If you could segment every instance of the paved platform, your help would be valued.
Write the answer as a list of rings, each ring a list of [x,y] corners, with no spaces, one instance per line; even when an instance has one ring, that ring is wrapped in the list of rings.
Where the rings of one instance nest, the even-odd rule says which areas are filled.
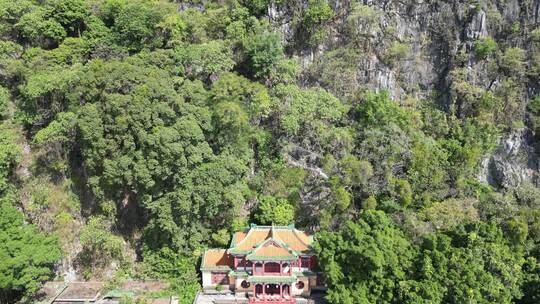
[[[212,294],[207,293],[199,292],[194,301],[194,304],[248,304],[248,299],[245,295],[241,295],[237,296],[233,294],[229,293],[210,293]],[[309,298],[295,297],[297,304],[327,304],[327,302],[324,298],[324,293],[317,293]]]
[[[87,282],[47,282],[37,294],[34,303],[45,304],[120,304],[125,296],[135,299],[138,297],[143,297],[147,293],[156,292],[168,289],[168,284],[160,281],[138,281],[128,280],[119,286],[118,289],[110,290],[106,290],[104,282],[95,281]],[[148,299],[148,304],[178,304],[178,297],[163,297],[161,298]]]
[[[248,299],[244,296],[236,296],[232,294],[206,294],[200,292],[196,297],[194,304],[248,304]]]

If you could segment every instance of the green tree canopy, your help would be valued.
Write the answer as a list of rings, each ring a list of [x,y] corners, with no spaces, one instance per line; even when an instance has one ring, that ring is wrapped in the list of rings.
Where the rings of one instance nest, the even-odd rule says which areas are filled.
[[[403,287],[407,294],[402,301],[409,303],[417,303],[415,299],[421,298],[425,301],[432,301],[440,303],[462,303],[466,302],[483,303],[511,303],[513,299],[521,297],[520,285],[523,278],[520,272],[523,260],[507,243],[499,229],[493,225],[481,223],[461,226],[446,234],[436,234],[427,236],[423,242],[418,260],[415,282],[407,282]]]
[[[333,303],[396,303],[396,297],[400,282],[406,280],[416,252],[415,248],[400,230],[384,212],[368,210],[362,214],[358,222],[347,222],[341,231],[335,232],[323,232],[318,234],[315,246],[322,269],[325,274],[329,289],[327,299]]]
[[[256,211],[255,210],[254,219],[259,223],[265,225],[288,225],[294,223],[294,207],[291,203],[284,199],[280,198],[276,198],[269,196],[263,196],[260,200],[259,204]]]
[[[24,295],[30,295],[36,291],[40,287],[40,283],[52,278],[53,274],[53,268],[62,255],[56,236],[47,236],[38,232],[34,226],[25,223],[23,216],[20,211],[13,207],[12,202],[10,197],[0,197],[0,299],[6,303],[19,298]]]

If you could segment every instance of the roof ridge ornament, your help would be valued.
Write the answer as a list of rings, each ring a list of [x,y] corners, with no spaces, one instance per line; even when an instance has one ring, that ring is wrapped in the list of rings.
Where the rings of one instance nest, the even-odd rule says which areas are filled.
[[[274,238],[274,228],[275,230],[274,225],[274,223],[272,222],[270,230],[270,235],[269,233],[270,238]]]

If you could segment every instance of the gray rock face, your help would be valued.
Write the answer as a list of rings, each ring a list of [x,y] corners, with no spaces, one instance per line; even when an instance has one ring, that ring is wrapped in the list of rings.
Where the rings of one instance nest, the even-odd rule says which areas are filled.
[[[326,37],[318,47],[290,47],[291,55],[299,59],[305,75],[302,84],[323,86],[340,98],[346,99],[356,95],[355,90],[387,90],[394,99],[402,102],[408,98],[423,99],[435,99],[445,110],[449,110],[451,104],[457,102],[458,115],[466,115],[472,105],[460,105],[459,96],[451,89],[455,80],[451,71],[463,68],[466,72],[465,82],[475,88],[492,93],[500,88],[506,76],[499,71],[493,71],[493,64],[499,59],[495,56],[489,60],[475,58],[475,45],[480,38],[493,37],[499,44],[502,51],[507,47],[519,47],[526,50],[533,50],[525,33],[537,27],[540,20],[540,0],[522,1],[517,0],[472,2],[463,0],[455,1],[406,1],[372,0],[355,1],[343,0],[328,0],[336,13]],[[538,184],[538,158],[532,146],[532,131],[525,128],[513,131],[502,139],[494,152],[484,160],[479,179],[496,187],[514,187],[526,181]],[[294,27],[292,11],[299,6],[306,6],[307,0],[281,6],[272,5],[268,11],[268,18],[282,30],[285,43],[299,42]],[[354,73],[346,75],[340,71],[334,72],[336,66],[330,62],[344,59],[329,56],[329,52],[345,48],[352,49],[355,56],[346,59]],[[524,102],[537,94],[538,84],[528,83],[518,98]],[[364,21],[358,22],[351,36],[350,17],[359,12],[353,7],[357,4],[364,5],[359,18]],[[388,59],[396,43],[409,46],[408,52],[398,53],[398,58]],[[335,77],[347,80],[347,85],[331,87],[336,81]],[[334,79],[329,79],[325,84],[323,72],[325,65]],[[512,35],[513,28],[519,28],[519,34]],[[374,24],[365,24],[370,18],[374,18]],[[366,11],[374,12],[375,16],[369,15]]]
[[[472,20],[466,29],[466,37],[469,39],[475,39],[482,38],[488,36],[487,27],[487,20],[486,13],[482,10],[481,9],[478,13],[473,16]]]
[[[513,131],[504,138],[499,141],[499,145],[494,151],[492,155],[484,160],[482,164],[479,180],[498,188],[513,188],[525,182],[529,182],[538,185],[539,169],[538,158],[531,144],[531,133],[528,129],[524,128]]]
[[[355,31],[369,38],[358,45],[351,46],[359,53],[356,65],[358,83],[350,86],[374,90],[387,90],[393,98],[400,100],[408,98],[429,98],[435,91],[443,102],[448,102],[453,98],[448,90],[452,80],[448,74],[451,69],[467,64],[475,78],[482,80],[483,87],[489,87],[491,80],[487,78],[488,71],[485,66],[474,62],[474,43],[479,39],[486,37],[500,38],[508,34],[509,29],[514,23],[533,24],[538,17],[540,9],[540,0],[535,0],[526,2],[513,0],[498,4],[492,1],[484,2],[473,5],[468,1],[407,1],[367,0],[362,1],[330,0],[330,4],[337,14],[319,47],[308,46],[291,48],[292,56],[297,57],[305,69],[316,63],[325,64],[327,51],[350,46],[356,38],[350,34],[348,20],[354,13],[354,5],[358,3],[372,9],[376,14],[376,25],[370,27],[360,22]],[[307,0],[279,6],[272,3],[268,10],[268,19],[281,29],[285,43],[294,42],[298,43],[297,29],[293,28],[295,17],[293,12],[300,6],[306,6]],[[397,42],[408,45],[410,49],[408,54],[401,55],[392,62],[387,58],[392,46]],[[511,44],[526,48],[527,41],[512,38]],[[303,81],[307,86],[320,84],[317,75],[311,75],[311,83]],[[464,60],[463,55],[469,58]]]

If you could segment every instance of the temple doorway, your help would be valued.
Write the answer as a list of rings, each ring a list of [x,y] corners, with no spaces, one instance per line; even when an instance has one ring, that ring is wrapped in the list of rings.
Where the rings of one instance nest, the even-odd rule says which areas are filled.
[[[278,284],[268,284],[266,285],[265,294],[268,295],[279,295],[280,293],[280,289]]]

